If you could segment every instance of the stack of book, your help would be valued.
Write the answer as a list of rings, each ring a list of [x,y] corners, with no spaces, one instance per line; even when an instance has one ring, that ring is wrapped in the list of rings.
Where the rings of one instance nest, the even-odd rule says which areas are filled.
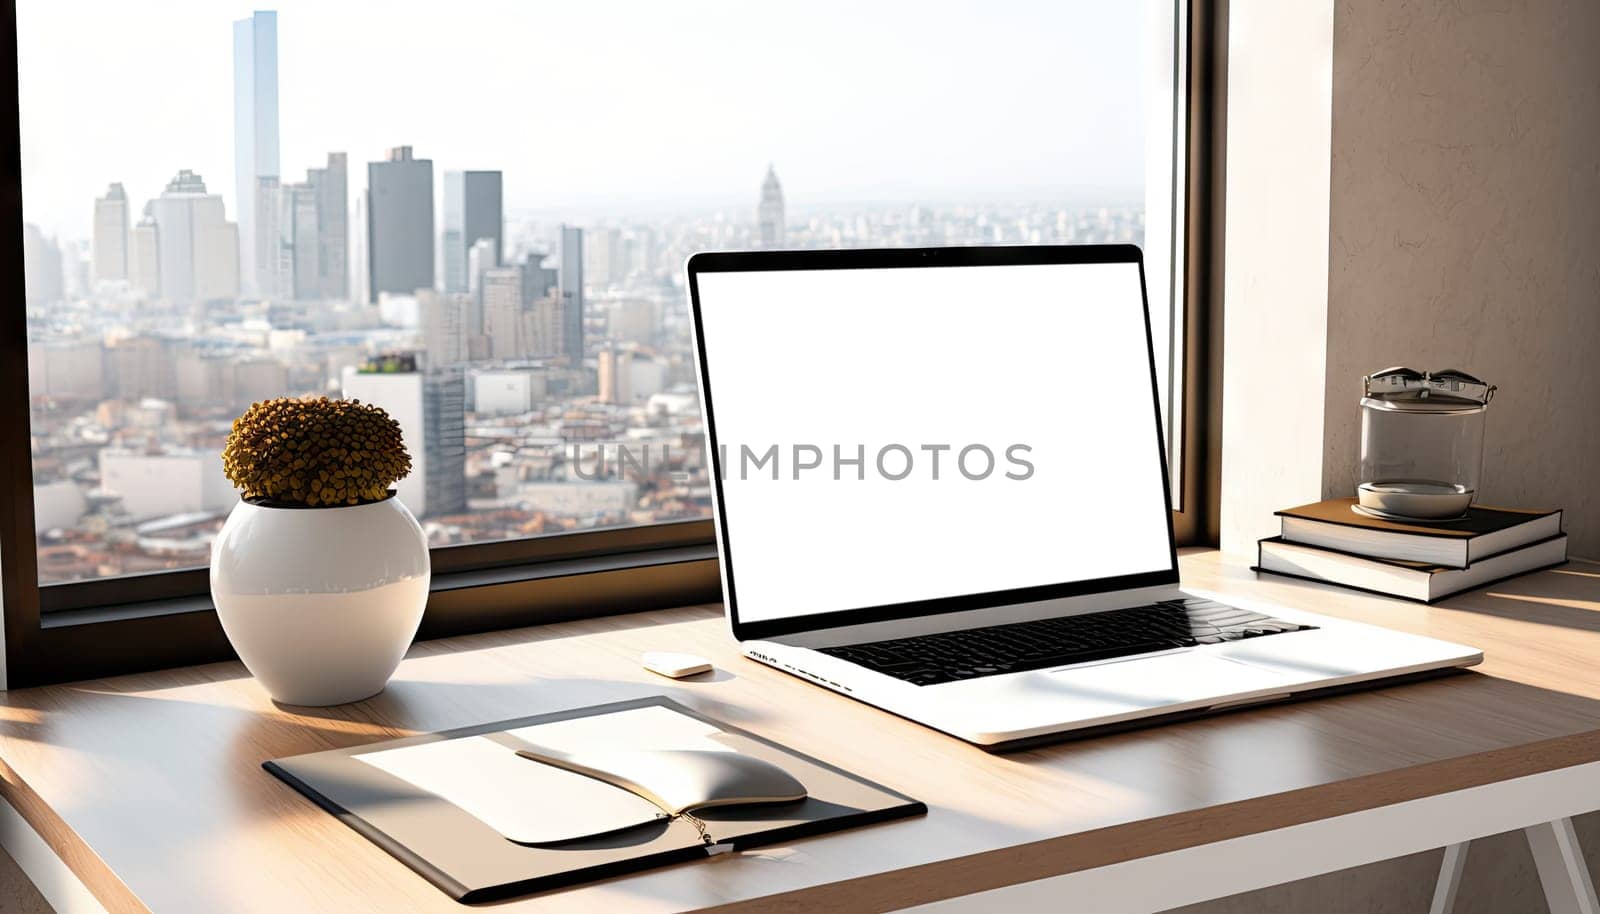
[[[1560,511],[1533,511],[1473,506],[1465,517],[1446,521],[1391,521],[1355,511],[1355,498],[1329,500],[1276,512],[1281,521],[1281,534],[1258,542],[1258,570],[1427,602],[1566,561],[1567,544]]]

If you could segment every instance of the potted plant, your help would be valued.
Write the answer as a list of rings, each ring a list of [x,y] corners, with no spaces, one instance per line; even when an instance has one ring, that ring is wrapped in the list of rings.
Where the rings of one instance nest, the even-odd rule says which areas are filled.
[[[391,488],[412,466],[397,423],[380,408],[355,400],[281,398],[255,403],[234,422],[223,455],[224,472],[241,494],[213,546],[210,573],[211,592],[224,632],[247,668],[278,703],[323,707],[363,699],[382,691],[415,635],[429,590],[430,564],[426,536]]]

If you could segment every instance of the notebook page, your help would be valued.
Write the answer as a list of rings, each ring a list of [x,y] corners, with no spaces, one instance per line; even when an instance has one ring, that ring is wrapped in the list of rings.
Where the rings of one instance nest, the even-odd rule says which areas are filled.
[[[662,814],[657,807],[640,797],[592,778],[521,758],[513,749],[483,736],[472,736],[362,754],[354,758],[442,798],[475,817],[511,841],[528,844],[548,844],[606,833],[654,821]]]

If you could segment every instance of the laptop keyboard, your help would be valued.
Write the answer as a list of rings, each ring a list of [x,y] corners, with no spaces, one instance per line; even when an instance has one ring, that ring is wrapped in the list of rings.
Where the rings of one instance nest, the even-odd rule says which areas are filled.
[[[821,652],[921,686],[1230,641],[1315,628],[1288,622],[1212,601],[1192,598],[1123,609],[819,649]]]

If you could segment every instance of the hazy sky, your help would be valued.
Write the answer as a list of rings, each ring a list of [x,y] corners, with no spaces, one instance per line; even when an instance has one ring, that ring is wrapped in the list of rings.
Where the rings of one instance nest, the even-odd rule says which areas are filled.
[[[991,198],[1073,199],[1102,188],[1127,201],[1143,182],[1143,10],[1138,0],[747,2],[284,0],[278,10],[282,170],[295,181],[333,149],[350,153],[352,192],[365,185],[365,163],[404,143],[442,169],[502,169],[508,209],[648,211],[753,204],[767,164],[775,162],[791,207],[846,201],[978,201]],[[25,218],[73,237],[87,236],[94,200],[111,180],[124,182],[136,211],[181,167],[198,171],[234,217],[231,23],[253,8],[231,0],[18,0],[20,94]]]

